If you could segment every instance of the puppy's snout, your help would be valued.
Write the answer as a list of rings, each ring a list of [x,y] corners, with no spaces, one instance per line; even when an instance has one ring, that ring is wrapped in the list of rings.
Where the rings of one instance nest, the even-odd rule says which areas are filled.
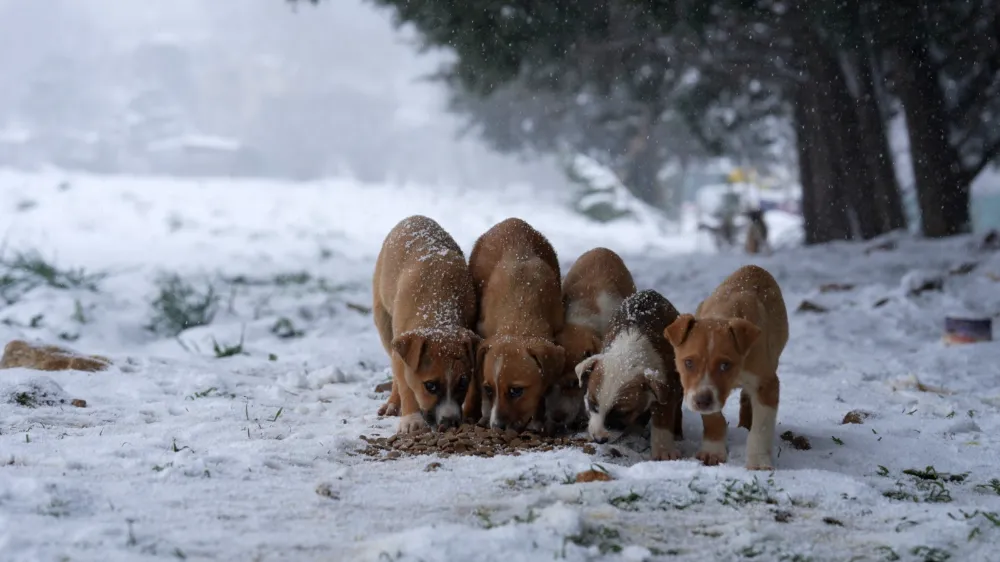
[[[458,427],[460,424],[460,419],[456,416],[449,415],[439,418],[438,422],[439,426],[446,428]]]
[[[695,395],[693,399],[694,406],[699,410],[709,410],[714,404],[714,396],[711,390],[702,390]]]
[[[497,430],[505,430],[507,425],[504,419],[492,419],[490,425],[491,428]]]
[[[603,434],[602,435],[598,435],[593,437],[593,441],[599,444],[603,444],[608,442],[608,436]]]

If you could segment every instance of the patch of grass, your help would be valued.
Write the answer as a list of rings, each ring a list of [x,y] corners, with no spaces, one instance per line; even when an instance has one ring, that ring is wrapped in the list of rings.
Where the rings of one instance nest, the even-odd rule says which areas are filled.
[[[172,462],[168,462],[163,465],[154,465],[152,469],[153,471],[158,473],[161,472],[167,468],[172,467],[173,463]]]
[[[24,407],[32,408],[36,408],[38,406],[37,399],[31,394],[27,392],[19,392],[14,395],[13,399],[14,403]]]
[[[832,437],[833,442],[839,445],[844,445],[844,441],[835,436]]]
[[[978,484],[974,487],[977,491],[986,492],[991,492],[995,494],[1000,495],[1000,479],[994,478],[983,484]]]
[[[17,252],[9,257],[0,255],[0,300],[12,305],[27,293],[36,288],[47,287],[66,290],[73,289],[82,289],[96,292],[100,282],[107,278],[108,274],[103,272],[91,273],[82,268],[74,268],[63,269],[42,257],[37,251]]]
[[[605,555],[609,553],[618,553],[622,552],[621,537],[620,532],[609,527],[600,526],[586,528],[580,535],[567,536],[565,540],[580,546],[589,548],[596,545],[601,555]]]
[[[922,562],[945,562],[950,559],[952,555],[949,552],[939,548],[923,546],[918,546],[911,549],[910,553]]]
[[[943,473],[938,472],[933,466],[927,466],[924,470],[916,469],[906,469],[902,471],[903,473],[917,478],[923,480],[937,480],[961,483],[966,480],[970,473],[966,472],[961,474]]]
[[[218,392],[218,388],[213,386],[208,388],[205,390],[193,393],[193,394],[186,397],[186,400],[194,400],[200,398],[205,398],[213,394]]]
[[[968,477],[970,473],[955,474],[937,471],[933,466],[928,466],[923,469],[906,469],[901,472],[913,478],[913,491],[909,490],[904,482],[896,481],[896,489],[884,492],[883,496],[892,500],[918,502],[937,503],[948,503],[952,501],[950,490],[946,487],[945,483],[964,483]],[[887,469],[884,475],[888,475]]]
[[[168,274],[157,281],[158,295],[152,303],[153,312],[150,324],[146,327],[151,331],[172,337],[189,328],[208,325],[213,320],[218,308],[219,298],[213,285],[209,283],[201,290],[175,274]]]
[[[638,508],[635,504],[643,497],[631,490],[630,493],[624,496],[617,496],[610,499],[609,503],[619,509],[625,511],[638,511]]]
[[[773,480],[768,480],[766,485],[762,485],[756,476],[749,482],[732,479],[727,481],[723,490],[723,495],[719,500],[720,504],[733,506],[746,505],[754,503],[762,503],[774,505],[778,503],[771,493],[771,488],[773,488]]]
[[[289,339],[298,338],[304,336],[305,332],[296,328],[291,320],[286,317],[280,317],[270,329],[271,333],[280,339]]]
[[[213,348],[216,358],[225,358],[240,355],[246,355],[243,347],[245,334],[241,332],[240,338],[237,344],[233,345],[227,345],[229,344],[220,345],[213,336],[212,340],[213,344]]]

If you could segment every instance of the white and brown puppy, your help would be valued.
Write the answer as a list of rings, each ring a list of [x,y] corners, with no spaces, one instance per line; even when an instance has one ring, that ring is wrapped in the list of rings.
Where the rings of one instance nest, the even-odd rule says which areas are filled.
[[[553,383],[545,397],[545,429],[548,434],[560,430],[582,428],[588,418],[584,404],[585,387],[581,385],[575,369],[580,362],[601,351],[603,337],[608,328],[611,317],[620,306],[623,300],[636,292],[636,287],[632,276],[621,257],[607,248],[600,247],[589,250],[580,256],[564,277],[562,285],[563,304],[565,313],[565,324],[562,331],[556,336],[556,342],[565,349],[566,360],[562,376]]]
[[[560,286],[560,270],[555,251],[543,235],[522,220],[510,217],[492,227],[477,240],[470,255],[470,266],[479,302],[478,331],[483,339],[477,353],[477,372],[482,384],[482,413],[492,427],[521,430],[531,425],[531,429],[540,429],[543,420],[544,396],[552,382],[562,373],[565,359],[564,349],[554,343],[555,334],[562,330],[564,319]]]
[[[430,426],[456,426],[461,424],[464,401],[466,414],[478,409],[478,393],[468,391],[473,386],[475,369],[475,346],[480,338],[473,330],[476,311],[475,291],[464,254],[452,237],[435,220],[417,215],[404,219],[391,230],[384,242],[377,260],[373,280],[373,316],[384,348],[391,359],[393,380],[390,398],[379,410],[379,415],[400,415],[399,432],[408,433]]]
[[[683,438],[681,423],[682,388],[674,364],[673,350],[663,338],[663,332],[678,316],[678,312],[670,302],[655,290],[643,290],[625,299],[612,317],[604,339],[602,352],[579,363],[576,368],[581,385],[587,387],[585,399],[589,414],[588,431],[597,443],[607,442],[611,431],[623,431],[632,426],[645,423],[651,417],[651,455],[653,460],[676,460],[681,456],[675,442]]]
[[[739,426],[748,428],[746,468],[753,470],[771,470],[774,466],[772,453],[779,396],[778,362],[789,336],[786,307],[779,285],[767,271],[757,266],[743,266],[729,276],[697,309],[695,315],[683,314],[665,330],[664,336],[673,345],[687,408],[703,415],[704,435],[698,458],[710,466],[727,460],[726,421],[721,412],[732,390],[741,387]]]

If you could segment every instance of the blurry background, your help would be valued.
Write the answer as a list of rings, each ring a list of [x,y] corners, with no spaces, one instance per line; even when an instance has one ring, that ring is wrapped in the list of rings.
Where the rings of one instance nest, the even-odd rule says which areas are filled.
[[[52,168],[76,172],[187,177],[248,177],[287,180],[352,179],[365,183],[414,183],[470,190],[502,190],[515,183],[561,195],[571,207],[595,221],[635,220],[661,223],[663,232],[700,225],[708,232],[741,210],[762,209],[768,220],[801,232],[804,243],[870,238],[901,227],[935,237],[1000,225],[1000,182],[990,166],[1000,151],[1000,76],[997,2],[989,0],[938,2],[903,9],[890,2],[698,2],[567,4],[547,12],[529,3],[464,2],[225,0],[0,0],[0,167],[32,172]]]
[[[440,55],[419,56],[407,39],[393,30],[387,14],[357,0],[341,0],[296,13],[282,0],[31,0],[0,0],[0,72],[5,87],[0,90],[0,166],[31,170],[48,166],[101,173],[252,176],[304,180],[330,176],[352,176],[364,182],[399,180],[490,188],[525,180],[555,188],[566,176],[550,162],[524,163],[494,154],[474,138],[456,139],[458,119],[443,111],[443,88],[419,79],[436,69]]]

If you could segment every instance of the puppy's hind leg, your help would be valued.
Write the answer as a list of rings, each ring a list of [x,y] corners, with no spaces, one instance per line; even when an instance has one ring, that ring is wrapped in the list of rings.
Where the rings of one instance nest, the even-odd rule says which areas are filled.
[[[749,431],[752,427],[753,413],[753,408],[749,393],[745,390],[741,390],[739,416],[739,422],[737,427],[745,428]]]
[[[391,348],[392,334],[392,319],[390,314],[376,297],[373,307],[373,318],[383,346],[390,357],[393,357],[393,352]],[[399,382],[395,372],[395,366],[393,366],[393,378],[391,392],[388,399],[378,410],[378,416],[395,416],[399,414],[400,406],[400,398],[398,386]]]

